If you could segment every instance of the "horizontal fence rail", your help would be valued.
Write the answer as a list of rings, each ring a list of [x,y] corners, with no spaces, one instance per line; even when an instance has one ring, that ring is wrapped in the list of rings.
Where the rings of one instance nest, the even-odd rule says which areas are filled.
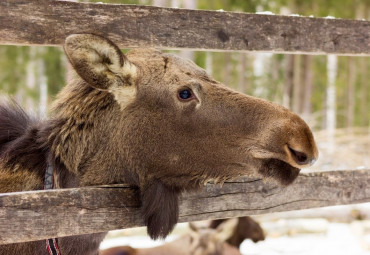
[[[230,12],[194,10],[128,5],[100,4],[44,0],[1,0],[0,5],[0,44],[23,45],[62,45],[67,35],[75,33],[98,33],[109,37],[122,48],[143,47],[154,47],[168,49],[222,50],[255,51],[291,53],[356,55],[370,55],[370,21],[334,19],[252,14]]]
[[[116,185],[114,186],[106,186],[40,191],[21,192],[0,194],[0,244],[38,240],[48,238],[102,232],[110,230],[143,226],[140,210],[139,192],[137,188],[124,185]],[[232,182],[227,182],[221,189],[218,185],[208,184],[199,191],[182,195],[180,205],[180,222],[233,217],[312,208],[328,206],[370,202],[370,170],[349,170],[304,174],[300,174],[296,181],[291,185],[283,188],[270,184],[266,184],[261,180],[242,179]]]

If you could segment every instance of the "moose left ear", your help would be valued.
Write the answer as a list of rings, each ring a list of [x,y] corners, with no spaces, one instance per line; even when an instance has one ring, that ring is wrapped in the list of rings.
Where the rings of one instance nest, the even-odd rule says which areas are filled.
[[[74,34],[67,37],[65,41],[64,49],[69,60],[73,67],[81,78],[85,80],[92,87],[103,90],[107,90],[118,87],[132,85],[136,76],[137,71],[136,66],[128,61],[128,60],[118,47],[116,44],[105,38],[97,35],[89,34]]]
[[[216,236],[218,240],[226,241],[228,239],[232,236],[238,224],[238,218],[232,218],[227,220],[218,226],[216,230],[217,230],[217,232]]]

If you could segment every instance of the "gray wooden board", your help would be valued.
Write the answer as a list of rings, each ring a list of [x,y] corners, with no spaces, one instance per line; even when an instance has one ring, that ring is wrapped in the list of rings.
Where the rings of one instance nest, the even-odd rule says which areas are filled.
[[[102,232],[109,230],[144,226],[140,215],[140,205],[138,189],[124,185],[116,185],[44,191],[21,192],[0,194],[0,244],[37,240],[53,237]],[[182,194],[180,205],[180,222],[263,214],[277,212],[328,206],[370,202],[370,170],[348,170],[305,174],[301,174],[293,184],[287,187],[278,187],[273,184],[266,184],[262,180],[242,179],[232,182],[226,182],[222,188],[217,185],[209,184],[196,192]]]
[[[84,3],[44,0],[1,0],[0,5],[0,44],[25,45],[62,45],[67,35],[75,33],[95,33],[109,37],[122,48],[145,47],[154,47],[168,49],[227,50],[320,54],[332,53],[346,55],[370,55],[370,21],[316,18],[287,16],[250,14],[243,13],[165,8],[142,6]]]

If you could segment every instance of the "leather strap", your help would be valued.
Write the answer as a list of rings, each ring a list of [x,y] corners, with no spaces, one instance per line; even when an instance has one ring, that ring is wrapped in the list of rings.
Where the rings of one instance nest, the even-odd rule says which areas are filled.
[[[53,169],[51,165],[49,164],[46,169],[45,173],[44,186],[44,190],[46,190],[53,189],[54,185]],[[61,254],[58,247],[57,240],[56,238],[46,239],[46,248],[49,254],[50,255],[61,255]]]

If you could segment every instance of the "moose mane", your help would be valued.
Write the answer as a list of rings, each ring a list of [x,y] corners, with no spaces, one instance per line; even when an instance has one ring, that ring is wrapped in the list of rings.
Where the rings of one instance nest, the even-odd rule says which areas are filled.
[[[46,155],[47,151],[46,138],[39,135],[41,121],[26,114],[19,104],[11,100],[6,100],[1,102],[0,107],[0,162],[1,168],[0,175],[0,192],[7,192],[38,189],[42,189],[42,181],[46,165]]]
[[[100,91],[92,88],[81,79],[71,81],[64,89],[52,107],[53,117],[47,120],[42,120],[26,113],[22,107],[15,101],[10,99],[4,100],[0,103],[0,157],[3,174],[12,175],[12,177],[26,176],[30,174],[38,179],[38,185],[32,189],[42,189],[45,171],[48,164],[52,164],[55,168],[60,180],[59,187],[74,187],[79,186],[79,181],[76,177],[76,174],[66,169],[76,169],[76,166],[71,166],[76,160],[76,155],[79,151],[83,151],[87,144],[83,142],[94,128],[97,119],[103,115],[101,112],[118,106],[112,95],[104,91]],[[6,185],[0,185],[0,191],[6,192]],[[7,191],[19,191],[13,187]],[[20,190],[29,190],[27,186]],[[70,145],[71,141],[76,143]],[[68,176],[73,178],[65,179]],[[69,164],[66,168],[65,164]]]

